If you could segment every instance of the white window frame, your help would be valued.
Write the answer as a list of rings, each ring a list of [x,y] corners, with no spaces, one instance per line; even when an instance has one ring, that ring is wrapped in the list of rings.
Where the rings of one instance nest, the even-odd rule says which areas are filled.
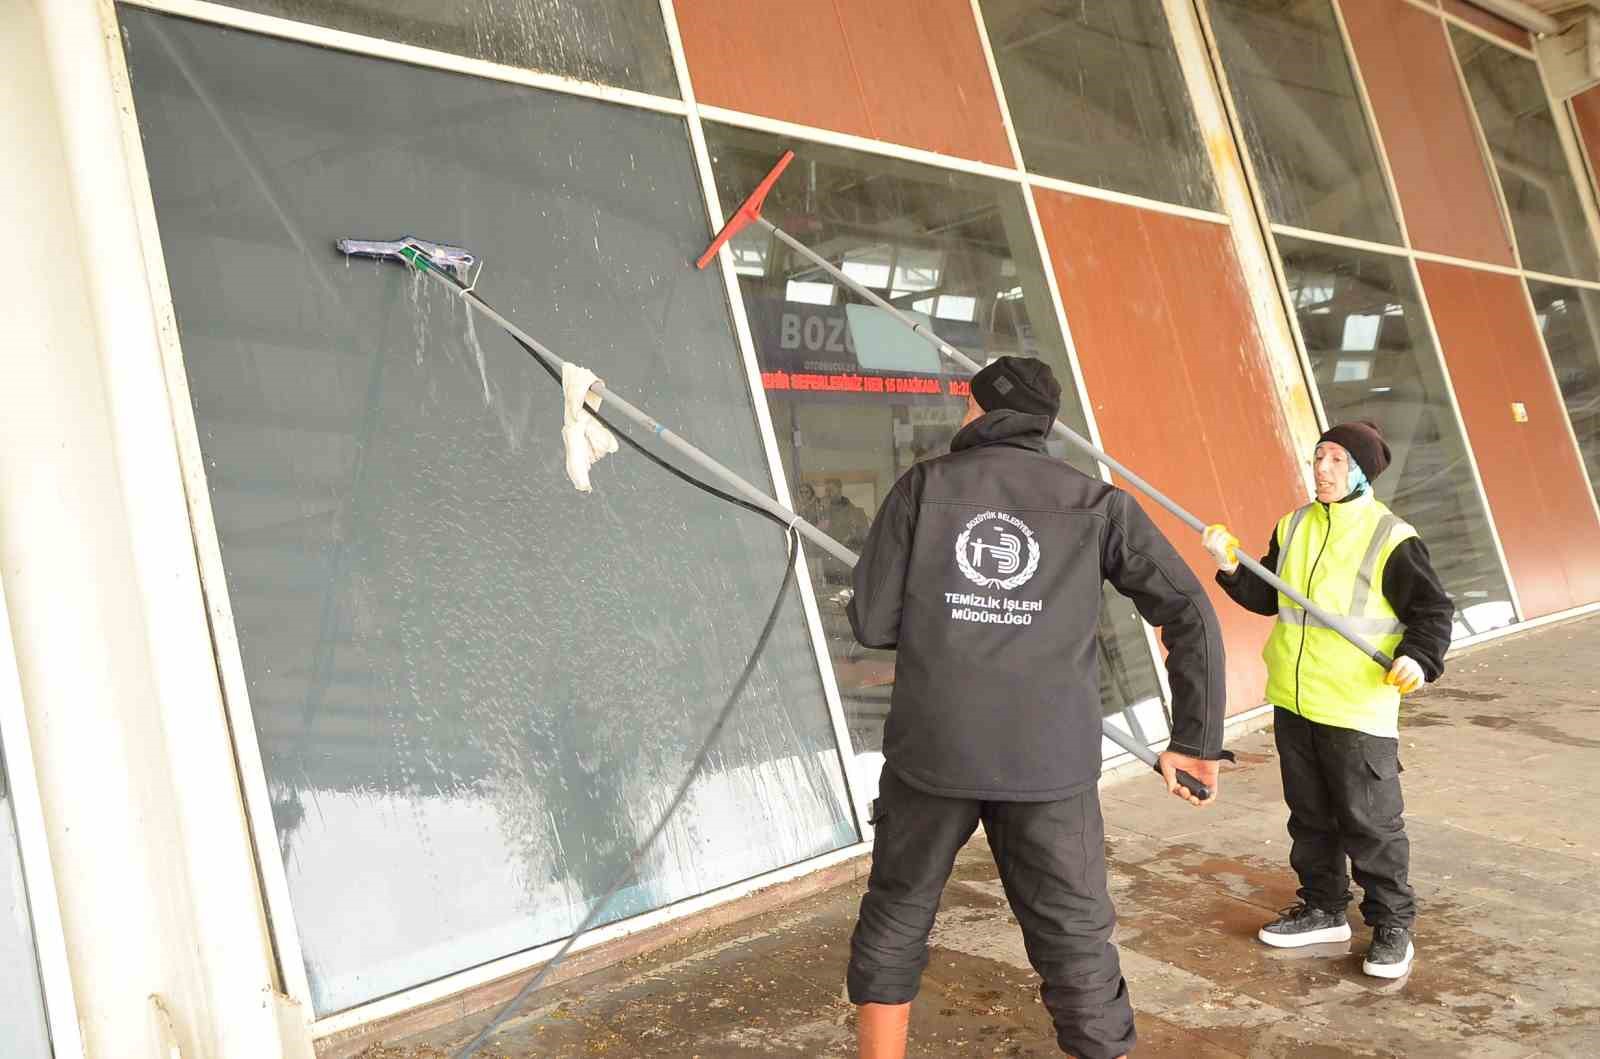
[[[285,870],[278,849],[266,777],[255,726],[187,380],[125,56],[118,46],[109,51],[153,306],[157,315],[169,402],[228,721],[235,740],[240,780],[268,913],[270,932],[285,993],[303,1007],[313,1039],[327,1038],[539,966],[561,946],[563,938],[454,973],[379,999],[318,1017],[315,1012]],[[689,102],[554,76],[259,14],[201,0],[100,0],[108,41],[120,40],[117,3],[282,39],[689,118]],[[865,840],[587,932],[572,949],[576,952],[600,946],[865,854],[871,845]],[[799,583],[841,758],[845,759],[849,741],[802,555]],[[764,400],[753,403],[776,489],[788,495]],[[866,800],[860,796],[859,778],[845,770],[856,825],[866,831]],[[762,393],[745,322],[740,344],[752,393]],[[682,88],[687,88],[684,60],[675,22],[669,22],[669,37]],[[702,137],[695,153],[708,203],[715,201]],[[730,264],[719,266],[735,292],[729,303],[739,318],[744,314]]]

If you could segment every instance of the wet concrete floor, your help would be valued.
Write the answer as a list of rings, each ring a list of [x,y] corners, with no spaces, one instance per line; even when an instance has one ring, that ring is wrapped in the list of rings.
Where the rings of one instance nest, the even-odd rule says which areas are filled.
[[[1359,967],[1369,934],[1354,917],[1355,941],[1319,952],[1269,950],[1255,940],[1256,927],[1294,900],[1279,776],[1269,731],[1237,739],[1240,767],[1225,773],[1219,804],[1199,812],[1169,797],[1153,777],[1120,778],[1103,789],[1112,892],[1121,918],[1116,936],[1137,1014],[1140,1058],[1233,1056],[1600,1057],[1600,809],[1595,804],[1600,748],[1600,617],[1531,632],[1460,655],[1442,682],[1407,700],[1402,719],[1402,758],[1419,914],[1415,970],[1398,984],[1365,977]],[[541,996],[479,1055],[504,1057],[843,1057],[853,1054],[854,1010],[841,996],[848,939],[863,884],[858,882],[564,984]],[[932,960],[912,1013],[912,1056],[1059,1056],[1023,947],[980,832],[958,861],[932,940]],[[450,1054],[487,1020],[481,1016],[365,1053],[368,1059],[426,1059]]]

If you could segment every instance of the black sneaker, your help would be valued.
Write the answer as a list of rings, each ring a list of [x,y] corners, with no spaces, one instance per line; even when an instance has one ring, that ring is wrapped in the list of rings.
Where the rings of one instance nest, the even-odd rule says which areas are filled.
[[[1295,948],[1310,945],[1348,941],[1351,937],[1351,931],[1345,911],[1331,912],[1314,908],[1302,903],[1283,911],[1278,919],[1262,927],[1258,932],[1258,939],[1269,946],[1284,948]]]
[[[1374,929],[1373,940],[1364,959],[1362,969],[1365,974],[1388,979],[1398,979],[1410,972],[1414,955],[1414,948],[1408,929],[1396,926],[1380,926]]]

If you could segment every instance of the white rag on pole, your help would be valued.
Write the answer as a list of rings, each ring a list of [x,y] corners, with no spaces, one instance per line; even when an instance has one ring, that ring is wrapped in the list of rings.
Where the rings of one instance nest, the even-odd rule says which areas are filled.
[[[600,381],[594,373],[568,361],[562,367],[562,385],[564,400],[564,421],[562,436],[566,452],[566,471],[574,486],[581,492],[588,493],[592,489],[589,478],[590,468],[604,456],[618,450],[618,441],[589,411],[600,408],[600,396],[590,393],[591,386]]]

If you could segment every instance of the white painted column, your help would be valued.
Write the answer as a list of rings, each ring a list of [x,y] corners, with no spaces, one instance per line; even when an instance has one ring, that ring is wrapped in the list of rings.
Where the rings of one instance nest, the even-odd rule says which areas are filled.
[[[1295,324],[1286,307],[1287,287],[1273,248],[1264,201],[1256,195],[1248,158],[1242,148],[1242,128],[1236,126],[1224,97],[1220,58],[1212,47],[1193,0],[1163,0],[1180,64],[1195,107],[1196,117],[1212,164],[1223,211],[1229,218],[1242,274],[1254,311],[1254,318],[1278,395],[1278,406],[1292,453],[1309,453],[1321,432],[1319,395],[1306,381],[1315,375],[1296,338]],[[1301,460],[1299,468],[1308,496],[1312,491],[1309,463]]]
[[[0,190],[0,220],[15,271],[3,297],[8,340],[0,364],[0,554],[15,654],[85,1050],[90,1057],[153,1055],[269,1057],[311,1055],[306,1019],[276,993],[275,971],[198,579],[151,296],[108,60],[120,46],[110,0],[25,0],[0,6],[0,52],[11,81],[0,105],[0,143],[8,160],[8,181]]]

